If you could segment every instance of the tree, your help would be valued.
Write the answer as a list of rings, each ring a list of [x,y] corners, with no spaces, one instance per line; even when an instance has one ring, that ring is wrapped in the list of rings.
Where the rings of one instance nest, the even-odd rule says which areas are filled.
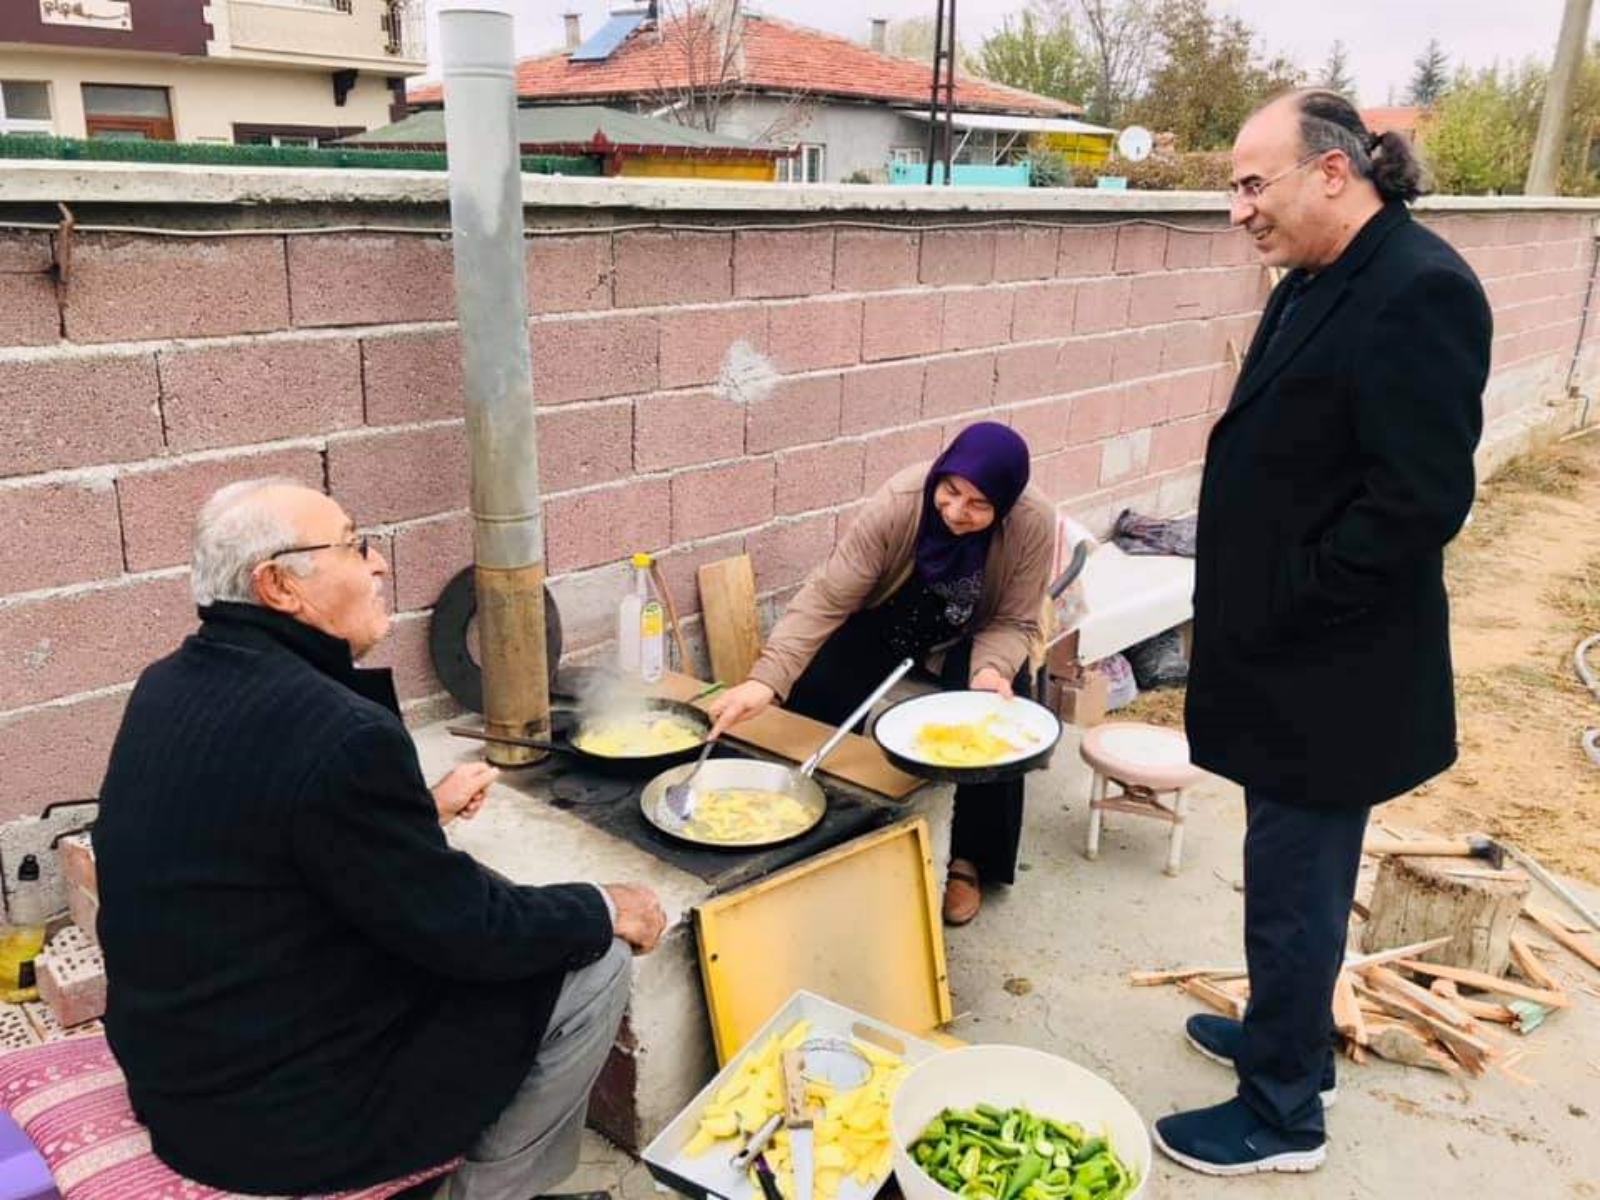
[[[1145,86],[1153,35],[1153,13],[1150,0],[1075,0],[1085,50],[1090,62],[1091,80],[1087,96],[1087,116],[1090,121],[1108,126],[1125,124],[1129,107]]]
[[[1318,82],[1321,87],[1338,93],[1348,98],[1354,99],[1356,92],[1356,82],[1348,68],[1348,52],[1342,40],[1336,40],[1330,49],[1328,58],[1322,69]]]
[[[1264,60],[1255,49],[1253,31],[1237,17],[1213,15],[1205,0],[1164,0],[1156,15],[1159,59],[1144,96],[1135,107],[1134,116],[1152,129],[1173,132],[1181,150],[1198,151],[1227,148],[1250,113],[1265,99],[1300,82],[1303,75],[1293,63],[1280,55]]]
[[[931,64],[935,45],[935,21],[930,17],[891,21],[886,32],[886,52],[893,56]]]
[[[1039,94],[1080,102],[1089,81],[1088,64],[1076,41],[1070,21],[1064,14],[1053,17],[1034,8],[1024,10],[1016,20],[1006,16],[999,30],[984,40],[979,48],[974,65],[979,73],[992,80]]]
[[[1408,101],[1411,105],[1430,107],[1438,101],[1449,85],[1448,60],[1437,39],[1431,39],[1422,55],[1415,60],[1415,70],[1409,90]]]

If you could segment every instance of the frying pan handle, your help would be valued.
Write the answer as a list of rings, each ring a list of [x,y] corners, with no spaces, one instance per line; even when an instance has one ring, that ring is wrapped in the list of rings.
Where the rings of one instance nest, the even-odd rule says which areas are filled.
[[[573,748],[552,742],[507,735],[492,735],[484,731],[461,726],[447,726],[448,732],[455,736],[496,743],[513,745],[563,753],[573,753]]]
[[[800,773],[808,778],[843,740],[846,735],[895,684],[912,669],[914,663],[911,658],[905,658],[844,721],[818,750],[810,756],[800,768]]]

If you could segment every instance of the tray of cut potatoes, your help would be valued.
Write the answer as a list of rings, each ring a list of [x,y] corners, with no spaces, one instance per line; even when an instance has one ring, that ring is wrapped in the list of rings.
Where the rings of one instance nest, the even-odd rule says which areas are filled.
[[[761,1200],[754,1172],[740,1172],[731,1162],[754,1133],[783,1108],[782,1053],[816,1038],[848,1042],[871,1070],[859,1087],[837,1088],[811,1079],[806,1082],[807,1103],[814,1115],[814,1200],[870,1200],[890,1176],[892,1168],[889,1114],[895,1091],[912,1066],[942,1051],[940,1047],[809,992],[798,990],[696,1097],[645,1149],[641,1156],[652,1176],[661,1184],[697,1200]],[[780,1128],[764,1153],[786,1200],[796,1200],[787,1130]]]

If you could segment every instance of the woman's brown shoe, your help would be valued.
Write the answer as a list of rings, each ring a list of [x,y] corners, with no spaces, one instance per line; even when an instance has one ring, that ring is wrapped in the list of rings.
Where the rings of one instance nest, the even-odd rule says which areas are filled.
[[[980,910],[982,900],[978,872],[968,860],[954,859],[949,864],[943,902],[943,917],[945,924],[952,926],[962,926],[973,920]]]

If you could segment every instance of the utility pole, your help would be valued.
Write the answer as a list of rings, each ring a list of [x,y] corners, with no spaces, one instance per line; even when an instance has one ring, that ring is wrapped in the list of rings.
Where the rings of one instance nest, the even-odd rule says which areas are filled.
[[[928,161],[926,182],[930,185],[935,181],[935,161],[942,161],[944,165],[944,185],[953,183],[953,128],[956,58],[958,47],[956,37],[956,0],[938,0],[936,11]],[[941,90],[944,94],[943,126],[942,131],[940,112]]]
[[[1547,86],[1525,191],[1528,195],[1555,195],[1558,189],[1561,152],[1571,112],[1573,94],[1581,68],[1593,0],[1566,0],[1556,51]]]

